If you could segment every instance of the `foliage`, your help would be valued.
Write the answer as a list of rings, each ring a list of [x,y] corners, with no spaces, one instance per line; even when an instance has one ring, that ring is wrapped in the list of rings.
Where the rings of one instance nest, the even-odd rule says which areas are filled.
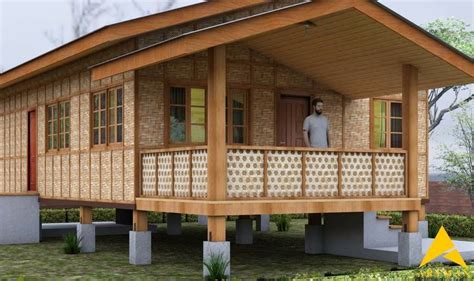
[[[80,244],[81,239],[78,240],[76,234],[68,233],[70,234],[68,234],[64,236],[64,240],[65,244],[63,249],[65,254],[76,254],[80,253],[80,248],[81,248],[79,244]]]
[[[205,261],[204,264],[208,271],[208,275],[206,276],[206,280],[225,280],[229,277],[225,274],[227,268],[230,264],[229,260],[225,259],[223,253],[215,254],[216,253],[211,253],[209,260]]]
[[[272,220],[275,221],[278,231],[283,232],[288,232],[291,224],[291,219],[290,215],[283,214],[285,215],[274,215],[272,216]]]
[[[456,124],[451,133],[456,141],[454,146],[450,146],[442,145],[440,150],[441,152],[439,157],[442,161],[442,165],[438,166],[437,168],[446,174],[446,179],[447,183],[454,187],[462,189],[468,192],[472,201],[474,194],[474,117],[473,110],[466,107],[456,114],[455,115]]]
[[[439,125],[446,113],[456,110],[474,99],[474,95],[472,92],[468,92],[469,88],[462,85],[451,85],[446,87],[437,89],[431,89],[428,96],[429,108],[429,117],[430,123],[429,132],[432,133],[435,128]],[[459,50],[468,56],[474,57],[474,31],[470,31],[470,25],[462,20],[451,18],[442,20],[438,19],[424,26],[425,30]],[[439,106],[439,101],[444,97],[451,97],[452,99],[450,105],[440,109]],[[449,94],[451,92],[455,93],[453,95]]]
[[[443,226],[451,237],[457,237],[474,238],[474,216],[453,215],[439,214],[427,214],[426,218],[428,222],[428,236],[434,238],[442,225]],[[391,216],[390,223],[393,224],[402,224],[402,217],[401,212],[379,212],[382,214]]]

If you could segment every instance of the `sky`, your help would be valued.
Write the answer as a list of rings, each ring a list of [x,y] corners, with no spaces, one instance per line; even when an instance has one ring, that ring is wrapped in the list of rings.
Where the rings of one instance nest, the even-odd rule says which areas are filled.
[[[69,1],[65,0],[0,0],[0,71],[5,71],[51,50],[72,39],[73,35],[70,26],[72,25]],[[470,24],[472,30],[474,26],[474,0],[378,0],[383,4],[418,25],[422,26],[436,19],[451,17],[461,19]],[[134,0],[137,5],[133,5],[133,0],[105,0],[106,6],[109,13],[94,20],[91,31],[104,25],[141,16],[145,14],[162,10],[168,6],[168,0]],[[430,139],[430,170],[435,171],[435,166],[441,163],[437,159],[440,144],[450,145],[455,141],[448,133],[453,125],[453,119],[450,113],[445,118]],[[202,1],[194,0],[174,0],[172,8],[193,4]],[[443,100],[441,104],[447,104],[449,100]],[[472,84],[470,90],[474,91]]]

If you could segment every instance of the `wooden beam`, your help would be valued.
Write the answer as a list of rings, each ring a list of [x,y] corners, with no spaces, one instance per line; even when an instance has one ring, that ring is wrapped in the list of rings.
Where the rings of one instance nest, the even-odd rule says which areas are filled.
[[[225,122],[226,118],[225,114],[226,80],[226,45],[222,45],[209,49],[208,96],[207,118],[208,158],[208,200],[225,200],[227,192],[227,150],[225,136]]]
[[[268,2],[267,0],[242,0],[236,1],[218,0],[214,0],[189,6],[131,20],[107,26],[49,52],[0,75],[0,89],[7,86],[74,60],[110,46],[116,43],[134,36],[159,29],[177,25],[196,20],[239,9],[250,7]]]
[[[173,199],[151,198],[136,198],[137,210],[160,212],[168,212],[212,216],[245,215],[273,214],[314,213],[330,213],[380,211],[416,211],[420,209],[421,203],[421,198],[370,198],[363,197],[348,199],[343,198],[313,199],[291,199],[257,200],[232,200],[220,201]]]
[[[92,224],[92,209],[91,207],[81,206],[80,209],[80,223],[83,224]]]
[[[348,0],[334,1],[316,1],[300,4],[298,6],[250,18],[230,24],[226,24],[199,32],[194,33],[127,55],[92,68],[92,80],[97,80],[130,70],[142,68],[150,65],[163,62],[205,50],[213,47],[237,41],[302,22],[330,14],[353,7],[353,1]]]
[[[208,241],[217,242],[227,241],[226,240],[226,217],[224,216],[212,216],[208,217]]]
[[[133,231],[148,231],[148,219],[147,215],[149,213],[145,211],[134,210],[133,213]]]
[[[418,189],[418,70],[411,65],[402,65],[402,100],[403,108],[402,112],[403,116],[403,124],[404,136],[403,143],[404,147],[407,151],[407,183],[408,197],[413,198],[419,198]],[[418,212],[414,211],[404,213],[404,231],[413,232],[418,232]]]

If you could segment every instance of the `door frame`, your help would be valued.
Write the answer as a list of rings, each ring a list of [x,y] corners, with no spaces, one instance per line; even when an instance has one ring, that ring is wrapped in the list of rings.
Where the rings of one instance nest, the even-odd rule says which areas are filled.
[[[274,108],[275,108],[274,113],[274,121],[275,119],[274,128],[274,146],[278,146],[278,140],[279,126],[278,126],[280,121],[279,114],[279,104],[282,97],[287,97],[306,98],[308,101],[308,112],[310,113],[312,112],[311,107],[312,95],[309,90],[294,89],[288,88],[278,88],[274,91],[276,91],[275,101]]]
[[[38,192],[38,173],[37,175],[38,169],[38,116],[38,112],[36,106],[35,108],[31,108],[27,110],[27,135],[28,133],[27,142],[27,191],[31,191]],[[34,112],[35,116],[35,127],[36,151],[35,164],[36,162],[35,169],[35,178],[36,176],[35,183],[35,190],[31,190],[30,177],[31,177],[30,156],[31,155],[30,148],[30,113],[31,113]]]

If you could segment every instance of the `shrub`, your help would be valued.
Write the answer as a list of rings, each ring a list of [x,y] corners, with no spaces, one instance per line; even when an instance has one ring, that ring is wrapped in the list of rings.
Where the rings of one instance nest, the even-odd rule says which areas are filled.
[[[275,221],[278,231],[283,232],[288,232],[291,224],[291,217],[288,215],[275,215],[273,216],[272,216],[274,221]]]
[[[226,270],[230,264],[230,261],[225,259],[223,253],[215,254],[216,253],[211,253],[209,260],[204,262],[204,264],[208,271],[208,275],[206,276],[206,280],[226,280],[229,276],[225,275]]]
[[[81,240],[81,239],[78,240],[76,235],[71,233],[70,233],[66,235],[65,234],[64,239],[65,245],[63,249],[65,254],[76,254],[80,253],[80,248],[79,244]]]

